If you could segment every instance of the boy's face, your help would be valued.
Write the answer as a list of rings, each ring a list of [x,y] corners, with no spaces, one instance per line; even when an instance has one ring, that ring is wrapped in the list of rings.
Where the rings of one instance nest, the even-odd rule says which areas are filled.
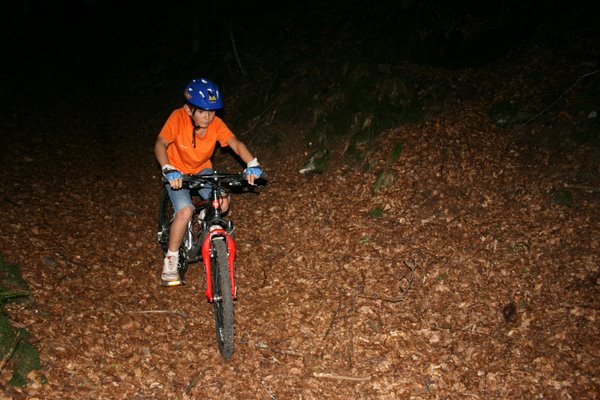
[[[215,116],[215,111],[210,111],[193,108],[186,104],[184,107],[186,111],[194,121],[197,126],[203,129],[206,129],[210,123],[214,120]]]

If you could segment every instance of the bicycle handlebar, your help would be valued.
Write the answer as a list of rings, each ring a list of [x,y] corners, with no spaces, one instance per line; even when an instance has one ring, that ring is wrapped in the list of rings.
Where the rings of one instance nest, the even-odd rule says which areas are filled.
[[[190,174],[184,174],[182,178],[183,184],[189,188],[194,189],[203,187],[207,187],[211,188],[216,186],[221,188],[224,184],[230,187],[241,187],[248,184],[247,181],[247,176],[244,172],[238,173],[225,173],[213,172],[211,173],[198,175]],[[266,180],[266,176],[264,173],[257,179],[262,180]],[[164,176],[161,180],[165,183],[169,181]]]
[[[187,174],[183,176],[183,182],[188,184],[189,188],[208,187],[227,185],[236,187],[241,186],[246,182],[246,177],[244,173],[238,173],[234,174],[213,172],[213,173],[199,175]]]

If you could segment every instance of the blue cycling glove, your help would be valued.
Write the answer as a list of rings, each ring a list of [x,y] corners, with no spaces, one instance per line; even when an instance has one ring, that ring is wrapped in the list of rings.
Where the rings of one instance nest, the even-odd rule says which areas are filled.
[[[249,175],[253,175],[257,177],[259,177],[263,174],[263,170],[255,157],[254,159],[247,163],[247,167],[244,171],[244,172],[247,176]]]
[[[169,164],[165,164],[165,165],[161,167],[161,169],[163,176],[169,181],[173,181],[171,180],[182,178],[183,174],[173,166]]]

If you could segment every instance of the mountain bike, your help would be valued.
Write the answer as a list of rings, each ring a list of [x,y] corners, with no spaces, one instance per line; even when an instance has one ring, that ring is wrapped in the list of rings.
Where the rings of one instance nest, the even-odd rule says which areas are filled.
[[[232,221],[224,218],[221,206],[221,197],[231,192],[242,192],[250,187],[243,173],[231,174],[214,172],[209,174],[197,175],[184,175],[183,185],[190,190],[194,204],[193,216],[186,229],[179,251],[179,260],[178,271],[183,284],[185,284],[185,277],[189,264],[202,261],[204,267],[205,295],[209,302],[213,304],[216,335],[219,351],[224,359],[228,359],[232,356],[234,348],[234,319],[233,302],[237,296],[234,261],[236,256],[236,246],[233,233],[235,229]],[[174,210],[165,186],[163,188],[160,200],[157,240],[163,251],[167,251],[170,227],[174,217]],[[210,197],[205,201],[197,195],[200,188],[210,188]]]

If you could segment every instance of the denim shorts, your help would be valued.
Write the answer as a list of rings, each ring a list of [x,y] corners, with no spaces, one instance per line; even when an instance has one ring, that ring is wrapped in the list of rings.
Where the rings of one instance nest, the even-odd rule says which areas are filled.
[[[191,197],[190,190],[182,188],[176,189],[171,188],[170,184],[166,183],[166,187],[175,212],[176,212],[186,207],[189,207],[193,205]],[[193,191],[193,193],[197,191],[201,198],[206,199],[210,198],[211,188],[201,188]],[[214,172],[211,168],[205,168],[197,173],[196,175],[207,174]]]

